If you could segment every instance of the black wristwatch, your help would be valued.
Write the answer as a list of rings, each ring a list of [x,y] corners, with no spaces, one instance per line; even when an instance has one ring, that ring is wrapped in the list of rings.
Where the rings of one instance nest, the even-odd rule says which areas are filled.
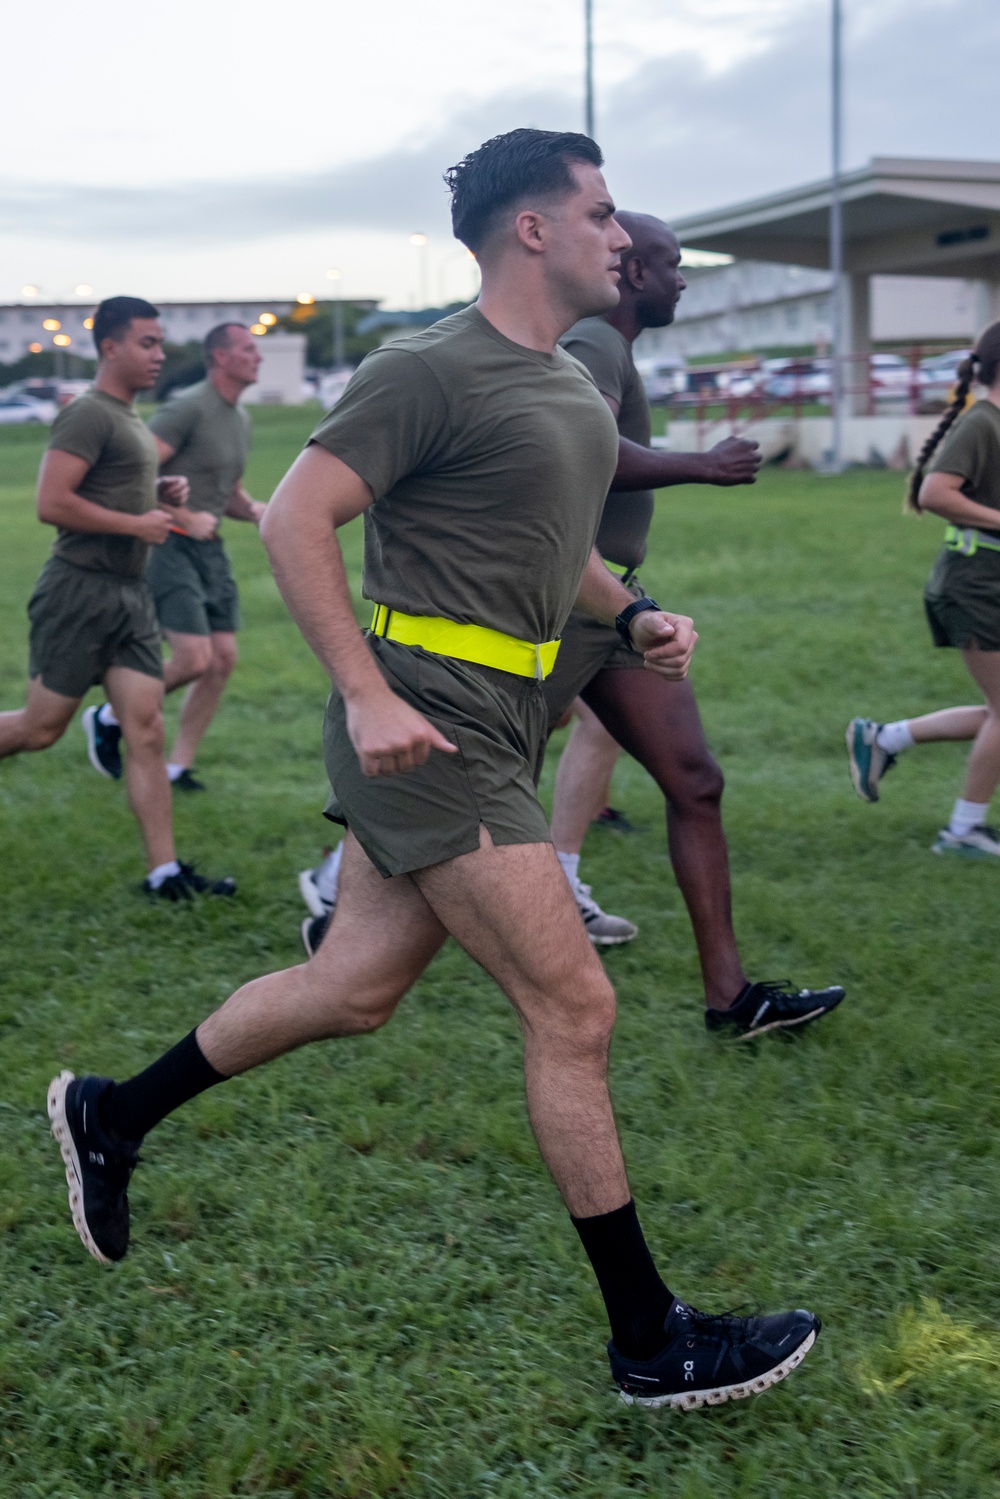
[[[615,627],[628,649],[635,654],[635,648],[631,639],[629,627],[632,620],[636,615],[647,610],[660,611],[661,606],[648,596],[644,596],[635,600],[624,608],[617,616],[615,620]]]

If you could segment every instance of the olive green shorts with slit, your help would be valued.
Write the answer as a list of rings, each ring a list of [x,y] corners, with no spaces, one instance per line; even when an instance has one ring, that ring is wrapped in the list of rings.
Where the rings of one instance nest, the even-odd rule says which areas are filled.
[[[426,764],[404,774],[364,777],[347,733],[344,701],[335,688],[329,699],[324,722],[324,755],[332,792],[324,815],[350,829],[382,876],[389,877],[438,864],[476,850],[483,825],[497,846],[550,842],[549,828],[535,791],[547,737],[547,711],[539,682],[442,656],[370,635],[367,642],[389,686],[459,748],[455,755],[432,749]]]

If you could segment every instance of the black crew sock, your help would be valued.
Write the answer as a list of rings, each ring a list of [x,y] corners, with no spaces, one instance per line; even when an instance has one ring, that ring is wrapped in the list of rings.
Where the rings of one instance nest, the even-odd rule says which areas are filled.
[[[206,1059],[196,1039],[196,1031],[192,1030],[189,1034],[144,1071],[123,1083],[112,1083],[102,1096],[100,1104],[100,1123],[123,1140],[139,1141],[166,1116],[181,1105],[225,1079]]]
[[[639,1224],[634,1199],[607,1214],[572,1219],[594,1270],[606,1306],[615,1348],[626,1357],[645,1360],[655,1355],[665,1344],[663,1326],[674,1297],[658,1274]]]

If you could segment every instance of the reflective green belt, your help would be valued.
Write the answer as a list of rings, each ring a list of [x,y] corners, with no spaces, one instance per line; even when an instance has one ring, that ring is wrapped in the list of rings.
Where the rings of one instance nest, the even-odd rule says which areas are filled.
[[[620,578],[623,583],[627,585],[632,579],[636,571],[635,567],[621,565],[611,562],[606,559],[602,559],[607,569]]]
[[[478,624],[463,624],[437,617],[412,616],[376,603],[371,624],[372,633],[405,645],[418,646],[430,652],[490,667],[528,678],[544,679],[552,672],[559,649],[560,640],[534,644]]]
[[[966,556],[973,556],[979,548],[1000,551],[1000,539],[974,528],[962,528],[949,524],[945,534],[945,547]]]

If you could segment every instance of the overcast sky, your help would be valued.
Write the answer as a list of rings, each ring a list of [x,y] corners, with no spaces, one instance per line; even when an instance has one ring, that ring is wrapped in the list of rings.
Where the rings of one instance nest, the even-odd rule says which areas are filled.
[[[120,0],[50,0],[42,10],[21,4],[4,18],[5,76],[0,102],[0,136],[5,144],[0,192],[0,300],[17,299],[25,282],[61,298],[86,281],[99,296],[125,292],[153,297],[284,297],[303,291],[379,296],[392,305],[415,305],[423,285],[431,302],[471,294],[475,269],[451,239],[441,171],[487,136],[518,125],[581,129],[582,0],[506,0],[502,6],[447,0],[386,0],[350,7],[310,0],[173,1],[169,6],[136,6]],[[828,0],[594,0],[597,50],[597,134],[607,154],[607,181],[620,204],[670,217],[821,177],[828,171]],[[1000,158],[995,104],[1000,32],[999,0],[846,0],[847,163],[858,166],[874,154]],[[408,243],[414,230],[430,236],[426,251]]]

